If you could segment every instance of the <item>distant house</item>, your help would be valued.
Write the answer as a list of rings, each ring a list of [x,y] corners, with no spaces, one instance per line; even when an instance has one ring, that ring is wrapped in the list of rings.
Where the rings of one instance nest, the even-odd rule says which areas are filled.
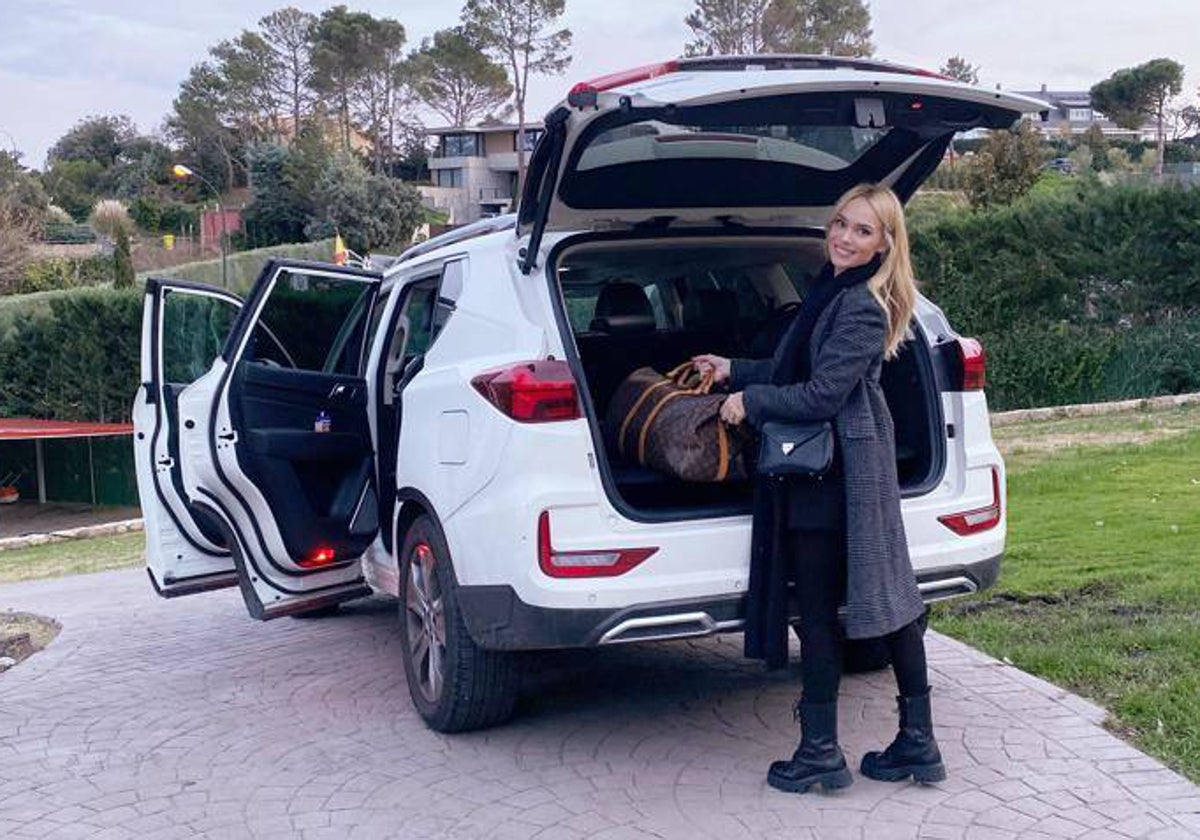
[[[517,174],[517,126],[513,124],[497,124],[474,127],[454,127],[427,129],[427,137],[436,138],[436,145],[428,161],[433,186],[420,188],[428,204],[447,213],[451,224],[458,225],[507,212],[515,207]],[[526,161],[543,132],[542,123],[527,123],[524,136]]]
[[[1044,83],[1039,91],[1013,91],[1045,102],[1051,106],[1040,118],[1035,114],[1031,119],[1032,124],[1046,137],[1083,134],[1093,126],[1098,126],[1106,137],[1152,141],[1156,139],[1156,129],[1154,123],[1147,123],[1137,130],[1126,129],[1109,120],[1106,116],[1092,107],[1089,91],[1050,91]]]

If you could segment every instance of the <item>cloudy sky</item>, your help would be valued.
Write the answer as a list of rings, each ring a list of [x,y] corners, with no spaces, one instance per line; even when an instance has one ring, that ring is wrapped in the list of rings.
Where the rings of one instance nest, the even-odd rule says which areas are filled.
[[[0,145],[23,151],[26,164],[41,167],[48,147],[78,120],[90,114],[129,114],[144,131],[157,131],[189,67],[204,59],[208,47],[241,31],[288,0],[0,0]],[[940,0],[870,0],[877,57],[934,69],[955,53],[982,67],[981,83],[1013,89],[1086,88],[1118,69],[1164,55],[1181,62],[1188,71],[1184,95],[1196,101],[1200,73],[1200,3],[1194,0]],[[683,21],[694,0],[568,0],[564,23],[574,31],[574,62],[565,76],[531,83],[530,114],[540,115],[559,99],[574,81],[678,55],[689,35]],[[460,0],[342,0],[352,8],[399,19],[407,28],[410,44],[457,22]],[[337,1],[289,0],[291,4],[317,13]]]

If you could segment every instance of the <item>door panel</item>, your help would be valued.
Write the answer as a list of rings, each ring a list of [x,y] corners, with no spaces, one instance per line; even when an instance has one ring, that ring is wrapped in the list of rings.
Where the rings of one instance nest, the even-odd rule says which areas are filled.
[[[269,263],[256,284],[213,369],[179,397],[183,448],[193,454],[184,465],[184,487],[218,517],[233,543],[239,583],[252,616],[265,619],[365,595],[359,560],[378,532],[378,511],[373,452],[367,418],[367,387],[361,372],[364,339],[380,281],[376,274],[321,265],[281,261]]]
[[[375,488],[369,474],[374,465],[367,419],[366,381],[359,377],[272,368],[255,362],[244,362],[235,373],[230,402],[243,446],[237,451],[242,470],[267,500],[277,521],[289,556],[302,565],[321,550],[333,550],[335,558],[352,558],[364,553],[374,534],[353,533],[350,526],[361,500],[372,508]]]
[[[237,297],[222,291],[182,281],[148,280],[143,311],[141,382],[133,410],[135,429],[135,462],[147,544],[147,566],[154,586],[161,595],[169,598],[236,584],[233,559],[214,520],[192,505],[184,486],[179,434],[178,397],[192,381],[202,376],[219,353],[241,305]]]

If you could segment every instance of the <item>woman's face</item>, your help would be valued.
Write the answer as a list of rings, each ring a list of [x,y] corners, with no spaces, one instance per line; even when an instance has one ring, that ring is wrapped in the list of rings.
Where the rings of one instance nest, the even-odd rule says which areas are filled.
[[[834,217],[828,226],[826,238],[828,258],[836,273],[867,264],[877,254],[885,249],[886,241],[882,223],[865,198],[858,197],[846,204]]]

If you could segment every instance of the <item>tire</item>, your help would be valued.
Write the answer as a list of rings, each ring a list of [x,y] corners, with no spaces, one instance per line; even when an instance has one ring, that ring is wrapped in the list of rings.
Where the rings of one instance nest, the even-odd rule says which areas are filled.
[[[414,707],[432,730],[447,733],[469,731],[499,724],[511,718],[518,694],[519,678],[514,653],[481,649],[471,639],[463,621],[457,599],[457,585],[446,543],[435,521],[423,514],[407,529],[400,557],[400,637],[406,677]]]

